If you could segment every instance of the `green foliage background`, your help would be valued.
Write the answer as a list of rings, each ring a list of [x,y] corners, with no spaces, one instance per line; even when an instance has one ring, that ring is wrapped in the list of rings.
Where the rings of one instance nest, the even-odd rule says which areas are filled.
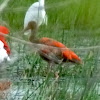
[[[11,48],[16,50],[18,54],[18,56],[23,56],[20,59],[13,64],[9,65],[11,67],[7,70],[9,71],[10,69],[10,74],[14,77],[15,74],[11,74],[16,70],[20,70],[21,71],[21,75],[20,77],[24,79],[30,78],[34,80],[35,78],[39,81],[35,81],[39,84],[38,89],[34,90],[35,85],[31,85],[32,81],[27,80],[27,82],[29,82],[28,88],[33,86],[33,92],[31,96],[30,97],[28,93],[25,94],[28,94],[24,96],[22,100],[34,100],[47,100],[98,100],[100,99],[99,94],[99,89],[97,89],[98,86],[100,82],[99,80],[99,76],[100,56],[100,49],[98,48],[88,48],[89,46],[93,46],[100,45],[100,27],[99,29],[100,23],[100,0],[45,0],[45,6],[48,17],[48,24],[47,26],[43,25],[39,28],[39,32],[38,33],[39,37],[43,37],[44,36],[53,38],[65,44],[67,47],[72,48],[78,48],[76,49],[71,49],[73,50],[79,55],[83,62],[83,65],[74,65],[64,64],[64,68],[61,67],[61,65],[56,65],[53,70],[59,70],[60,72],[60,79],[56,82],[54,78],[54,73],[51,72],[50,75],[47,75],[46,72],[47,65],[37,54],[33,53],[31,53],[28,46],[21,43],[17,43],[14,41],[9,39],[8,42]],[[10,0],[9,4],[8,5],[1,14],[0,17],[1,22],[5,21],[10,30],[10,35],[14,36],[18,39],[20,37],[20,32],[23,28],[23,24],[25,13],[30,5],[34,2],[36,2],[36,0]],[[17,72],[18,77],[19,79],[20,72]],[[42,83],[40,85],[39,80],[42,79]],[[19,85],[20,84],[22,85],[23,81],[20,81]],[[16,86],[16,81],[14,81],[14,86]],[[12,45],[12,42],[15,42],[15,45]],[[45,81],[43,81],[45,76],[46,76]],[[3,0],[1,0],[0,2],[1,4]],[[25,39],[22,36],[21,39]],[[82,47],[84,49],[78,49]],[[36,95],[35,91],[38,91]]]

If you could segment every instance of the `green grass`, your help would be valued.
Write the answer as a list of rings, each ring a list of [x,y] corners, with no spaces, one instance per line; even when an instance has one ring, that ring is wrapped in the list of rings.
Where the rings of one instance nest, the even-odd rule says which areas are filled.
[[[87,49],[86,48],[90,46],[93,46],[100,45],[100,28],[99,30],[100,22],[100,1],[98,0],[46,0],[46,10],[48,17],[48,24],[46,27],[45,25],[41,26],[38,33],[39,37],[43,37],[44,36],[53,38],[65,44],[67,47],[72,48],[77,48],[77,49],[73,49],[77,55],[79,55],[82,60],[84,64],[82,65],[71,65],[66,63],[64,64],[64,68],[60,65],[55,65],[54,67],[54,71],[58,71],[59,69],[60,75],[59,73],[60,77],[58,81],[55,81],[54,76],[54,72],[49,73],[49,75],[47,75],[47,63],[40,58],[39,55],[34,52],[32,52],[32,50],[29,45],[22,44],[24,43],[13,41],[15,40],[8,39],[8,43],[10,46],[12,53],[12,55],[18,54],[18,60],[11,64],[7,65],[6,72],[6,74],[2,76],[11,79],[13,83],[13,87],[17,86],[22,89],[22,88],[26,89],[26,94],[24,94],[24,96],[22,100],[35,100],[99,100],[100,98],[99,94],[98,93],[99,89],[97,89],[97,85],[98,87],[100,82],[99,80],[100,62],[100,50],[99,48]],[[15,0],[11,0],[8,5],[1,14],[0,17],[0,23],[1,25],[3,20],[9,28],[11,33],[9,34],[16,37],[17,38],[22,38],[24,37],[20,37],[20,32],[16,34],[15,32],[21,31],[23,28],[23,23],[24,17],[28,7],[36,0],[21,0],[19,1]],[[4,72],[2,70],[2,72],[0,75]],[[81,48],[81,47],[84,49],[78,49]],[[31,91],[32,93],[29,92]]]

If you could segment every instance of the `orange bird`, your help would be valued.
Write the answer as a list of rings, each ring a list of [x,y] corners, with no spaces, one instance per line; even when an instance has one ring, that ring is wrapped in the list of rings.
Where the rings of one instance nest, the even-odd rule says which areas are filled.
[[[44,37],[40,39],[39,42],[40,44],[44,44],[48,46],[39,50],[40,56],[49,62],[55,63],[59,63],[59,59],[60,60],[63,62],[67,62],[68,61],[69,62],[81,64],[82,62],[80,58],[71,50],[69,49],[63,44],[57,41],[50,38]],[[49,58],[50,55],[50,60]],[[55,47],[57,48],[54,48]]]
[[[31,23],[29,23],[29,26],[33,27],[31,29],[31,34],[29,39],[32,43],[33,42],[41,44],[42,44],[46,45],[39,50],[39,55],[46,61],[47,61],[50,66],[54,63],[55,64],[57,64],[65,62],[70,62],[80,64],[82,64],[82,62],[80,58],[71,50],[65,46],[65,45],[61,43],[56,40],[50,38],[44,37],[40,39],[36,39],[36,38],[35,34],[36,36],[37,25],[34,21],[34,25]]]
[[[34,42],[41,44],[44,44],[45,46],[41,48],[40,49],[38,52],[42,59],[43,59],[48,62],[49,67],[52,67],[52,64],[58,64],[66,62],[70,62],[80,64],[82,64],[82,62],[80,58],[71,50],[68,48],[63,44],[57,41],[50,38],[44,37],[38,40],[34,40]],[[56,79],[58,79],[59,75],[58,76],[58,72],[55,73]],[[33,40],[32,41],[33,43]]]

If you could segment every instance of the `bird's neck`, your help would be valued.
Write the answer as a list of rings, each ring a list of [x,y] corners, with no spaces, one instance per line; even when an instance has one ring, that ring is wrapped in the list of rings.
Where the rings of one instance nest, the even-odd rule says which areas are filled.
[[[40,6],[44,6],[44,0],[39,0],[39,4]]]
[[[35,43],[39,43],[39,40],[36,35],[32,34],[31,33],[30,39],[29,37],[30,42]]]
[[[30,38],[29,37],[30,42],[34,43],[38,43],[37,34],[37,27],[33,28],[35,29],[31,29],[31,33]]]

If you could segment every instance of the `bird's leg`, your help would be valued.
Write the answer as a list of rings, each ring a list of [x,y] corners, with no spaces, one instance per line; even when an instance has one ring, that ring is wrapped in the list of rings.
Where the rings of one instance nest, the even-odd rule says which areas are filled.
[[[57,81],[59,77],[58,73],[59,75],[59,71],[56,71],[55,74],[55,75]]]
[[[56,81],[58,80],[59,77],[59,73],[60,73],[59,65],[58,66],[56,66],[55,72],[54,71],[55,79],[56,79]],[[60,64],[61,65],[61,64]]]
[[[0,96],[3,100],[4,99],[6,98],[6,94],[2,91],[0,91]]]
[[[47,69],[46,68],[47,78],[50,74],[51,71],[52,73],[52,68],[53,64],[50,62],[48,62]]]
[[[58,73],[59,75],[59,71],[56,71],[55,73],[52,68],[54,64],[52,62],[48,62],[48,67],[49,71],[48,69],[48,74],[49,76],[50,72],[54,72],[54,73],[54,75],[56,79],[57,81],[59,77]]]
[[[52,66],[50,62],[48,62],[47,70],[48,74],[51,72],[51,68]]]

